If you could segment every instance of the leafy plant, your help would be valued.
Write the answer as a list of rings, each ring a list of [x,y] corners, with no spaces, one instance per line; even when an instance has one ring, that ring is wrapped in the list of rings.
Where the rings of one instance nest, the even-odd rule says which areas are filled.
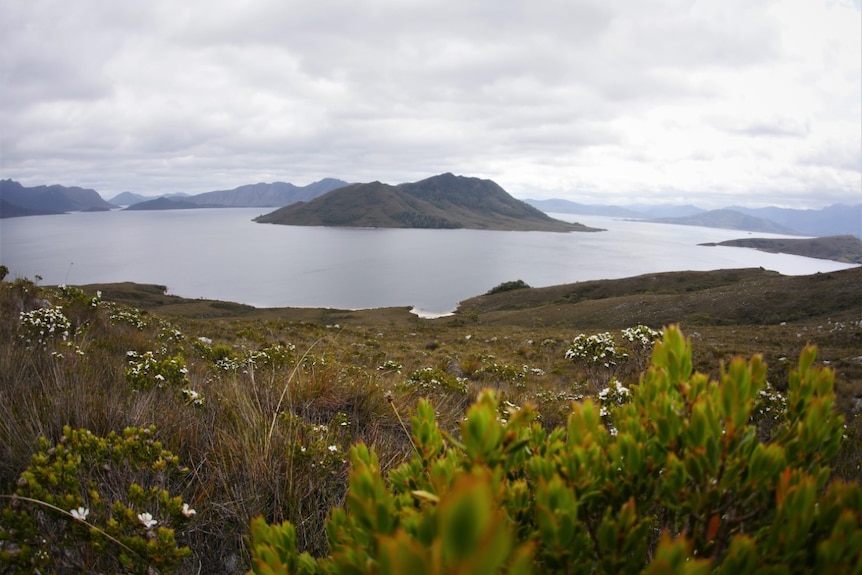
[[[439,429],[432,404],[422,399],[411,422],[415,456],[383,477],[376,455],[363,444],[354,445],[346,506],[334,509],[328,523],[330,554],[319,558],[297,551],[293,525],[252,522],[252,572],[347,573],[665,573],[858,572],[862,567],[862,489],[830,478],[829,464],[841,444],[843,425],[834,408],[833,371],[815,366],[816,348],[806,347],[789,379],[782,419],[761,441],[753,414],[766,383],[766,367],[760,356],[734,360],[722,367],[718,381],[693,371],[690,343],[672,326],[654,348],[652,364],[625,401],[574,403],[565,428],[547,430],[535,421],[536,411],[529,405],[513,408],[502,418],[496,395],[486,390],[468,411],[457,438]],[[615,430],[601,416],[606,408]]]
[[[173,454],[165,450],[154,437],[155,428],[128,428],[121,434],[112,433],[100,438],[87,430],[65,427],[63,436],[56,445],[51,445],[43,438],[30,466],[21,474],[15,494],[0,516],[0,560],[12,573],[57,572],[107,572],[148,574],[153,569],[165,573],[175,571],[191,551],[177,543],[176,532],[186,529],[196,512],[169,490],[175,480],[186,473]]]

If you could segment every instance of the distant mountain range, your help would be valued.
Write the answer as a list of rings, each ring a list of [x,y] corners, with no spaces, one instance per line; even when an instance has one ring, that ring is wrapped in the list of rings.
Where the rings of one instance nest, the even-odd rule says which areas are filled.
[[[799,232],[766,219],[746,214],[729,209],[706,211],[692,215],[679,217],[648,218],[647,221],[661,223],[730,229],[748,231],[792,235],[799,235]]]
[[[58,214],[74,211],[107,211],[117,207],[104,200],[95,190],[76,187],[66,187],[58,185],[26,187],[17,182],[10,179],[0,180],[0,217],[17,217],[31,215],[47,215]]]
[[[155,199],[126,192],[121,193],[110,200],[114,204],[144,209],[183,209],[197,205],[197,207],[262,207],[275,208],[302,201],[308,201],[334,189],[345,186],[347,182],[332,178],[326,178],[302,187],[283,182],[261,183],[245,185],[229,190],[221,190],[192,195],[179,195],[165,196]],[[168,198],[169,202],[157,201]],[[177,202],[173,208],[171,202]]]
[[[661,223],[734,229],[747,231],[793,235],[823,236],[852,235],[862,239],[862,204],[849,205],[836,204],[817,210],[804,210],[773,207],[759,208],[749,208],[734,206],[725,209],[708,211],[691,205],[642,205],[620,206],[583,204],[560,199],[547,200],[525,200],[530,204],[546,212],[551,212],[639,219]]]
[[[344,188],[368,192],[374,186],[389,189],[385,207],[369,205],[365,224],[349,223],[313,224],[318,225],[367,225],[376,216],[380,225],[433,227],[488,226],[488,222],[459,220],[457,203],[444,202],[439,206],[426,205],[418,212],[407,203],[403,192],[420,186],[421,182],[391,186],[378,183],[350,185],[340,179],[326,178],[305,186],[281,182],[252,184],[194,195],[172,194],[156,198],[124,192],[106,201],[93,189],[57,185],[26,187],[10,179],[0,180],[0,218],[56,214],[74,211],[104,211],[126,206],[149,210],[186,209],[205,207],[253,207],[278,208],[304,202],[303,213],[310,219],[308,206],[316,199],[332,191]],[[707,211],[692,205],[631,205],[621,206],[584,204],[561,199],[520,201],[510,197],[506,201],[519,203],[522,210],[525,203],[545,213],[563,213],[637,219],[666,223],[735,229],[752,232],[822,236],[852,235],[862,239],[862,204],[851,205],[837,204],[818,210],[801,210],[772,207],[762,208],[749,208],[734,206],[721,210]],[[327,199],[329,213],[317,213],[318,221],[359,221],[356,211],[361,203],[352,203],[343,198],[336,204]],[[445,174],[422,181],[427,183],[446,176],[450,179],[461,177]],[[408,201],[425,201],[421,193]],[[400,199],[396,202],[392,190],[399,190]],[[458,201],[469,202],[469,194]],[[421,219],[417,213],[425,213]]]
[[[540,210],[512,197],[491,180],[460,176],[447,173],[416,182],[390,185],[379,182],[349,185],[329,192],[311,201],[292,204],[254,219],[260,223],[313,226],[343,226],[354,227],[468,229],[552,231],[600,231],[578,224],[573,224],[554,219]]]

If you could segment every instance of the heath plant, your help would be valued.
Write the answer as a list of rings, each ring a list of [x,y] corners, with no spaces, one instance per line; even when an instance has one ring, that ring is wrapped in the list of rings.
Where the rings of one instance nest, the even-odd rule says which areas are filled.
[[[8,498],[0,519],[0,561],[8,566],[3,572],[22,573],[104,572],[145,574],[175,572],[191,552],[177,541],[195,518],[196,511],[173,493],[189,470],[181,467],[176,457],[155,438],[155,428],[128,428],[121,434],[113,433],[101,438],[87,430],[66,428],[58,443],[52,444],[42,438],[30,465],[20,476],[15,494]]]

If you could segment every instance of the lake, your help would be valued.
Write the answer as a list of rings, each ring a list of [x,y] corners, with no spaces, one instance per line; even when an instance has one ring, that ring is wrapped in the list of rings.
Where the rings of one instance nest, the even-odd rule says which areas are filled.
[[[777,235],[621,220],[607,217],[553,214],[557,218],[607,229],[597,233],[504,232],[500,231],[299,227],[253,223],[252,218],[270,210],[258,208],[155,211],[118,211],[0,219],[0,262],[9,268],[11,277],[41,278],[41,284],[84,284],[128,281],[166,285],[170,294],[186,297],[226,300],[262,307],[324,307],[346,309],[410,306],[420,315],[439,315],[453,311],[460,301],[483,293],[505,281],[520,279],[535,287],[598,279],[611,279],[665,271],[761,267],[788,275],[804,275],[853,267],[836,262],[729,247],[704,247],[696,244],[747,237],[785,237]]]

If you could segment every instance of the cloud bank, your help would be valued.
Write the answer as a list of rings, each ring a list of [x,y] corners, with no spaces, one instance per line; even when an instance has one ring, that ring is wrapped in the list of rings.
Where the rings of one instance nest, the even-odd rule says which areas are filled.
[[[275,179],[303,185],[324,177],[397,183],[448,172],[493,179],[518,198],[562,197],[586,203],[689,202],[706,207],[736,204],[805,207],[862,202],[862,11],[853,0],[655,0],[439,1],[397,0],[249,1],[133,2],[6,0],[0,6],[0,175],[31,185],[57,183],[95,188],[107,197],[125,190],[147,194],[196,193]]]

